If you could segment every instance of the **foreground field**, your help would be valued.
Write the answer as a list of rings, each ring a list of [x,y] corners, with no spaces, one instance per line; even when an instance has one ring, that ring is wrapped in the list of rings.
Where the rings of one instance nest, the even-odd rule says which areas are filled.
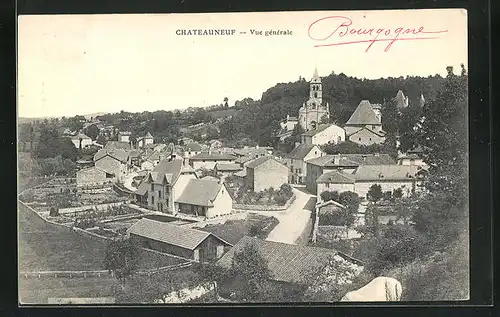
[[[112,287],[117,283],[117,279],[110,277],[102,277],[100,278],[55,278],[27,279],[21,278],[19,281],[19,301],[23,304],[46,304],[49,298],[71,298],[80,297],[84,298],[113,297]]]
[[[71,230],[71,229],[46,223],[35,215],[24,206],[20,204],[19,209],[19,267],[20,271],[65,270],[102,270],[103,266],[102,262],[104,258],[107,242],[82,235]],[[143,251],[141,255],[140,269],[150,269],[164,266],[173,265],[185,262],[184,260],[160,254]]]

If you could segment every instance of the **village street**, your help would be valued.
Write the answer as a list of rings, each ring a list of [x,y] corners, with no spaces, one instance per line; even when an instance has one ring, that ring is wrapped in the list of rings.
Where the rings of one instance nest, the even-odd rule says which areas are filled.
[[[307,190],[303,187],[294,187],[293,191],[296,196],[295,200],[285,212],[275,212],[271,215],[275,217],[279,220],[279,223],[269,234],[266,240],[291,244],[295,244],[295,242],[301,235],[305,229],[311,217],[311,212],[313,209],[317,197],[307,192]],[[266,213],[270,215],[271,213]]]

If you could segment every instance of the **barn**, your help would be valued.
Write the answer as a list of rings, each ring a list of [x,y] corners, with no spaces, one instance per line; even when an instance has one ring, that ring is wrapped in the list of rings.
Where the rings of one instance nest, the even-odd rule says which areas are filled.
[[[143,218],[127,229],[132,241],[143,247],[165,253],[200,262],[206,262],[213,261],[221,257],[232,245],[211,233],[175,225],[165,222],[157,221],[145,218]]]

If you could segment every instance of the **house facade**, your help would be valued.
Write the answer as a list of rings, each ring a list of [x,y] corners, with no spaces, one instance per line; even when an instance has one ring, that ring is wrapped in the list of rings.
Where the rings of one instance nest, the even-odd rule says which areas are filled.
[[[129,143],[130,141],[131,132],[127,131],[120,131],[118,134],[118,141],[121,142]]]
[[[307,166],[306,162],[311,159],[317,158],[322,156],[326,154],[316,145],[312,144],[299,144],[289,155],[287,161],[287,165],[289,169],[289,182],[295,184],[304,184],[307,174]]]
[[[351,191],[356,193],[362,198],[367,199],[367,194],[371,186],[377,184],[381,186],[382,192],[393,192],[397,189],[401,189],[404,196],[408,196],[412,193],[420,190],[422,184],[422,180],[417,174],[422,168],[418,166],[402,165],[361,165],[352,173],[347,173],[341,170],[333,171],[321,175],[317,180],[317,188],[318,200],[322,200],[319,195],[325,191],[338,191],[339,193],[345,191]]]
[[[95,167],[105,171],[110,174],[112,174],[115,176],[116,180],[121,181],[128,171],[128,160],[129,162],[128,152],[124,150],[109,150],[103,149],[94,154],[94,161]]]
[[[269,188],[279,189],[281,185],[288,182],[288,167],[271,156],[263,156],[265,157],[260,157],[249,162],[246,166],[246,181],[249,187],[255,192],[259,192]]]
[[[396,163],[389,155],[385,154],[337,154],[335,155],[324,155],[320,157],[307,160],[306,165],[306,170],[307,172],[305,180],[306,188],[312,193],[317,193],[317,181],[320,176],[331,171],[338,171],[340,170],[347,174],[352,173],[361,165],[395,165]]]
[[[75,136],[73,136],[71,137],[71,141],[77,149],[80,148],[85,148],[92,145],[93,142],[91,138],[82,133],[80,133]]]
[[[307,144],[322,145],[331,143],[335,144],[346,141],[345,140],[346,135],[344,129],[334,124],[321,124],[316,127],[309,130],[301,135],[301,144]]]
[[[154,143],[154,139],[152,135],[148,132],[146,135],[137,139],[137,147],[139,148],[143,148],[148,145]]]
[[[82,169],[76,172],[76,178],[77,186],[85,186],[100,185],[116,181],[115,180],[115,175],[107,172],[101,169],[94,166],[95,167],[90,167]]]
[[[288,131],[293,131],[295,127],[298,123],[298,119],[295,117],[290,117],[288,114],[286,118],[280,122],[280,125],[281,129]]]
[[[185,146],[184,153],[184,158],[189,158],[199,154],[202,153],[203,149],[202,146],[195,142],[191,142]]]
[[[208,178],[204,179],[190,179],[181,195],[176,199],[175,203],[178,209],[176,210],[180,213],[192,215],[198,217],[204,217],[208,219],[216,217],[231,214],[233,201],[227,190],[226,186],[221,181]]]

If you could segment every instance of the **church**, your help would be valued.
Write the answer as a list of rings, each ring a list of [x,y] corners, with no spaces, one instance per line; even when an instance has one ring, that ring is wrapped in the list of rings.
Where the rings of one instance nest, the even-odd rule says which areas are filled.
[[[310,90],[309,99],[303,105],[299,110],[299,123],[305,131],[309,131],[315,129],[319,124],[324,123],[328,123],[330,118],[329,105],[328,103],[324,104],[322,97],[322,84],[321,79],[318,74],[317,69],[315,69],[313,76],[310,82]]]

